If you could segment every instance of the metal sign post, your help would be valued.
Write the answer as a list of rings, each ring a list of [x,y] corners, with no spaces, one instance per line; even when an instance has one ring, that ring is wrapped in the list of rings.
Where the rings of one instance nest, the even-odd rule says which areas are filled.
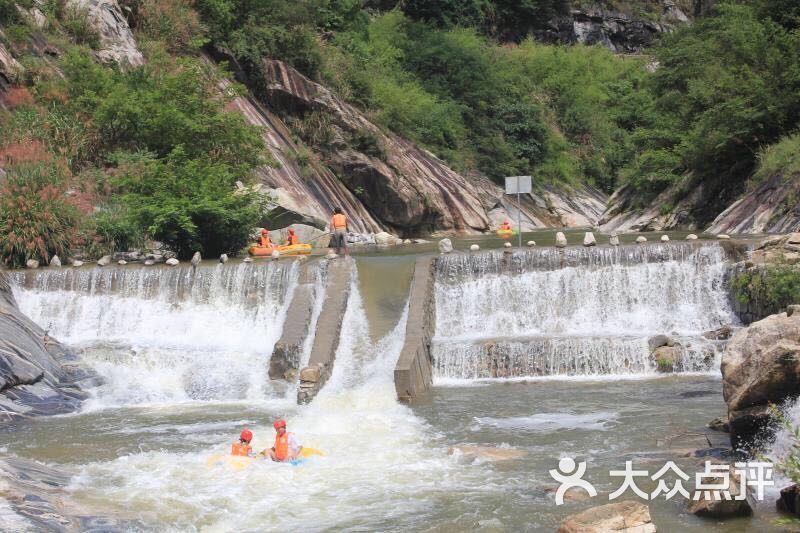
[[[517,198],[518,218],[518,242],[520,249],[522,246],[521,215],[521,204],[520,195],[524,193],[532,193],[532,180],[531,176],[514,176],[505,178],[505,193],[509,195],[516,194]]]

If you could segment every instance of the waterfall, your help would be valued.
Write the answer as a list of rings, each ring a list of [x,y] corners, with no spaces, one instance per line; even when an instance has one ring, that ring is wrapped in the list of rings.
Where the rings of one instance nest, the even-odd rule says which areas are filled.
[[[15,272],[11,278],[16,282],[15,295],[22,311],[60,340],[82,353],[83,357],[106,381],[95,393],[95,405],[103,406],[205,400],[260,399],[271,392],[266,372],[274,344],[281,333],[286,310],[296,283],[298,270],[295,262],[246,263],[168,267],[114,267]]]
[[[726,324],[736,323],[725,287],[728,268],[727,254],[721,246],[677,243],[648,246],[548,249],[441,257],[437,264],[436,300],[437,324],[433,348],[437,377],[463,379],[557,375],[644,374],[656,371],[647,342],[652,335],[665,334],[672,337],[679,356],[675,371],[702,371],[717,367],[722,343],[704,340],[699,334]]]

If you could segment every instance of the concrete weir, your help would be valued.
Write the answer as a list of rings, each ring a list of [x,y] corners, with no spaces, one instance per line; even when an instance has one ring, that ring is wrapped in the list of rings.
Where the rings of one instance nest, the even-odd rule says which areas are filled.
[[[282,334],[275,346],[270,360],[269,375],[270,379],[279,379],[292,380],[296,378],[303,346],[308,336],[312,318],[314,301],[314,285],[315,269],[319,266],[312,263],[305,263],[300,268],[298,279],[298,285],[287,313]]]
[[[430,257],[419,257],[416,262],[409,300],[409,307],[405,341],[394,371],[394,379],[398,399],[408,402],[428,392],[432,384],[432,369],[431,340],[435,331],[436,319],[436,310],[434,296],[434,259]]]
[[[323,386],[331,374],[336,353],[339,343],[342,323],[351,289],[352,260],[343,258],[329,261],[327,271],[326,296],[318,320],[313,344],[308,366],[301,370],[297,398],[298,403],[302,404],[310,402]]]

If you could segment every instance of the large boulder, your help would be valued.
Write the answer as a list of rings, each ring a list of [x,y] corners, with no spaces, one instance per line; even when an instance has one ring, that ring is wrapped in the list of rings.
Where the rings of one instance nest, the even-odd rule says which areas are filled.
[[[732,440],[737,446],[752,437],[764,427],[768,420],[767,407],[770,403],[779,403],[789,397],[797,394],[800,389],[800,313],[789,316],[784,312],[753,323],[748,327],[740,330],[731,338],[722,357],[723,395],[728,407]]]
[[[558,533],[605,533],[614,532],[637,533],[655,533],[657,530],[651,519],[648,506],[637,501],[622,501],[592,508],[569,517],[558,528]]]
[[[558,232],[556,233],[555,242],[555,246],[558,248],[565,248],[567,245],[567,240],[565,234],[562,232]]]
[[[80,364],[76,357],[30,320],[19,312],[10,289],[9,281],[5,273],[0,272],[0,424],[22,417],[69,413],[78,409],[86,396],[81,386],[95,383],[94,375]]]
[[[128,66],[138,66],[144,64],[144,58],[138,47],[132,32],[116,0],[68,0],[67,4],[68,8],[85,11],[90,26],[98,33],[100,40],[100,49],[96,51],[97,57],[102,61],[108,63],[116,63],[123,67]]]

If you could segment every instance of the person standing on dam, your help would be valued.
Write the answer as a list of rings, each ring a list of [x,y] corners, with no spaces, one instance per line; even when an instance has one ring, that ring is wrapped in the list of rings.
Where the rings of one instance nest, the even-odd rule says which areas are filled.
[[[334,248],[336,254],[341,254],[343,249],[345,256],[349,255],[346,238],[349,229],[347,219],[340,207],[336,207],[330,223],[330,229],[332,233],[331,244],[331,248]]]

